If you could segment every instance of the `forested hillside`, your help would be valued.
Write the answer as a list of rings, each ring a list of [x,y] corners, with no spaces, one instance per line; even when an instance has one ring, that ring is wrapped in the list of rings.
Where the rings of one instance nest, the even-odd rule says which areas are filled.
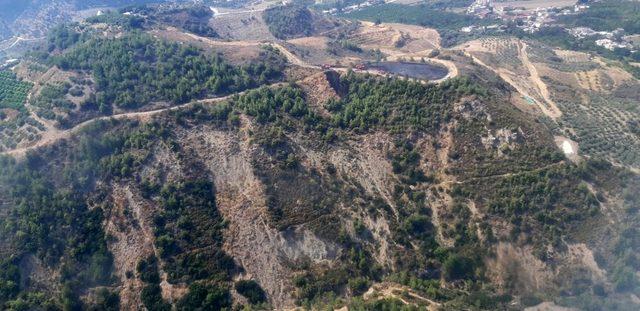
[[[80,112],[71,112],[67,109],[60,122],[61,126],[71,126],[95,114],[110,115],[115,110],[126,110],[143,109],[154,103],[182,104],[196,99],[230,94],[281,79],[282,63],[281,57],[268,50],[264,50],[264,56],[260,59],[240,67],[228,64],[218,54],[208,55],[201,50],[192,46],[185,46],[153,38],[145,33],[134,30],[118,38],[105,38],[90,35],[86,32],[79,33],[69,27],[63,26],[53,30],[48,40],[48,51],[63,51],[58,55],[40,54],[41,59],[47,63],[66,71],[81,71],[90,73],[90,80],[86,81],[97,91],[88,95],[80,105]],[[71,91],[68,87],[62,91],[53,93],[42,93],[36,105],[43,116],[54,119],[53,108],[63,108],[58,101]]]
[[[583,184],[587,181],[595,186],[627,183],[628,176],[593,161],[576,167],[548,148],[548,143],[535,124],[520,124],[524,137],[540,135],[541,141],[526,139],[499,151],[480,145],[473,150],[466,149],[467,140],[482,134],[474,128],[508,129],[518,113],[487,104],[501,97],[490,89],[461,78],[436,86],[424,86],[419,83],[364,77],[350,73],[338,81],[344,97],[326,104],[331,116],[323,116],[307,104],[304,93],[296,85],[256,90],[219,105],[169,113],[149,123],[121,121],[96,122],[69,141],[31,153],[25,161],[2,159],[3,244],[2,303],[12,308],[46,305],[70,308],[77,306],[111,308],[137,302],[151,309],[169,310],[171,303],[181,310],[230,308],[234,291],[246,297],[246,304],[283,303],[275,299],[272,279],[232,254],[242,251],[229,246],[223,232],[240,220],[228,212],[234,203],[228,200],[231,190],[222,181],[229,172],[198,140],[239,136],[250,125],[252,129],[248,135],[250,172],[265,189],[267,226],[276,232],[307,232],[320,239],[322,247],[334,248],[330,266],[306,257],[293,257],[287,273],[296,301],[303,306],[340,304],[335,298],[345,292],[356,298],[371,285],[384,280],[402,283],[419,295],[454,308],[471,305],[493,310],[511,299],[488,288],[494,267],[486,266],[487,246],[508,242],[533,246],[536,260],[547,261],[566,251],[562,241],[578,239],[584,222],[596,223],[602,217],[598,201]],[[371,174],[324,157],[311,161],[312,157],[350,150],[355,142],[379,135],[386,137],[380,165],[389,165],[388,186],[372,189],[362,174]],[[441,148],[433,138],[444,129],[455,139],[442,162],[430,162],[425,155]],[[153,245],[140,244],[125,253],[118,247],[137,234],[151,234]],[[635,281],[614,278],[613,292],[633,290]],[[185,289],[176,301],[165,294],[165,281]],[[371,304],[355,299],[353,307],[379,308],[396,304],[395,300]],[[252,271],[253,281],[232,282],[246,270]],[[242,151],[231,149],[227,156],[243,162]],[[496,116],[492,124],[483,118],[468,118],[475,114]],[[511,229],[505,233],[495,228],[498,222]],[[452,200],[450,206],[438,204],[448,196]],[[385,223],[384,229],[373,226],[375,221]],[[483,158],[477,169],[469,164]],[[579,276],[564,272],[569,281]],[[376,244],[384,242],[386,255]],[[446,220],[447,226],[432,223]],[[135,281],[136,290],[127,289]]]
[[[313,30],[313,18],[311,12],[303,6],[293,5],[277,6],[264,11],[263,17],[271,32],[276,38],[285,39],[310,35]]]
[[[456,30],[470,22],[490,23],[449,11],[470,4],[463,0],[411,6],[388,4],[353,12],[352,17],[439,27],[440,32],[413,25],[350,22],[320,15],[298,4],[259,9],[208,8],[200,4],[169,3],[116,10],[54,28],[46,38],[0,75],[0,310],[434,310],[520,310],[541,305],[589,310],[635,310],[640,292],[640,240],[638,235],[640,176],[635,169],[631,143],[639,125],[633,119],[636,80],[623,69],[585,55],[505,37],[472,41],[452,49],[444,47],[464,39]],[[390,64],[408,64],[444,71],[442,79],[431,81],[370,66],[383,58]],[[230,28],[270,30],[269,40],[232,39]],[[337,43],[354,53],[330,53]]]

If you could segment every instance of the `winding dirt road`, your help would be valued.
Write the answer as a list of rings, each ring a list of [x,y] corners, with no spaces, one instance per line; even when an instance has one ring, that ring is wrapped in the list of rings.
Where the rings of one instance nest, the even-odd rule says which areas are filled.
[[[212,104],[227,100],[235,95],[240,95],[248,91],[236,93],[237,94],[222,97],[210,98],[196,101],[180,105],[150,111],[132,112],[124,113],[108,116],[100,117],[85,121],[69,129],[63,130],[58,129],[50,122],[40,119],[30,107],[30,113],[32,117],[44,125],[46,130],[42,132],[42,138],[35,143],[31,145],[1,152],[0,155],[9,155],[18,158],[23,158],[28,151],[34,149],[51,144],[59,140],[68,138],[74,134],[78,133],[84,127],[97,121],[113,119],[136,119],[142,121],[148,121],[150,117],[164,112],[186,108],[198,104]],[[212,46],[252,46],[269,45],[279,50],[291,65],[309,69],[322,70],[321,66],[310,64],[300,58],[278,42],[261,42],[239,41],[219,41],[185,32],[180,33],[200,42],[204,42]],[[450,73],[444,78],[437,81],[430,81],[437,83],[457,75],[457,68],[452,64],[446,63]],[[380,74],[379,72],[370,70],[356,70],[359,72],[367,72],[373,74]],[[331,68],[334,70],[343,72],[349,70],[346,68]],[[268,87],[277,87],[285,83],[275,83]],[[180,32],[176,29],[170,27],[169,30]]]
[[[530,60],[527,51],[528,46],[525,42],[519,41],[518,57],[524,68],[528,73],[528,77],[524,77],[515,73],[508,69],[497,66],[497,67],[490,66],[474,55],[471,51],[461,48],[465,55],[471,58],[476,63],[498,74],[502,79],[513,87],[519,93],[523,96],[534,99],[536,106],[540,109],[542,113],[553,119],[560,117],[562,112],[551,98],[547,85],[542,80],[535,66]],[[525,86],[534,86],[534,95]]]
[[[0,155],[10,155],[19,158],[23,158],[27,151],[48,145],[62,139],[67,139],[78,132],[87,125],[103,120],[108,120],[112,119],[116,120],[127,119],[137,120],[145,122],[149,121],[152,116],[170,111],[186,108],[199,104],[213,104],[225,101],[236,95],[240,95],[249,91],[249,90],[222,97],[210,98],[195,101],[171,107],[147,111],[122,113],[114,115],[95,118],[83,122],[67,130],[60,130],[56,128],[43,132],[42,138],[34,144],[29,146],[23,147],[1,152]],[[280,85],[280,83],[271,85],[273,86]]]
[[[544,105],[539,105],[541,109],[544,113],[550,117],[555,119],[561,116],[562,114],[561,110],[557,106],[553,100],[552,100],[546,84],[542,80],[536,68],[530,60],[527,51],[528,45],[524,42],[522,42],[520,52],[521,58],[523,63],[529,72],[532,81],[536,86],[540,92],[541,96],[548,105],[548,108]]]
[[[46,37],[36,38],[23,38],[19,36],[16,37],[16,41],[14,42],[9,46],[0,50],[0,51],[4,51],[10,49],[19,43],[24,41],[28,42],[29,41],[35,41],[42,40]]]

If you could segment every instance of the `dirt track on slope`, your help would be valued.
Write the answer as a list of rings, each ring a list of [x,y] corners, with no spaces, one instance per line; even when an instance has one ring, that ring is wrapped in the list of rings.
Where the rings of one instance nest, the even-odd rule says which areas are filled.
[[[27,151],[51,144],[59,140],[68,138],[77,133],[83,128],[90,124],[97,122],[97,121],[108,120],[136,119],[142,121],[148,121],[152,116],[166,112],[190,107],[199,104],[213,104],[227,100],[233,96],[245,93],[247,91],[222,97],[204,99],[175,106],[166,108],[148,111],[123,113],[109,116],[100,117],[85,121],[69,129],[65,130],[54,129],[46,131],[42,133],[42,139],[32,145],[3,152],[0,155],[10,155],[19,158],[23,158]]]
[[[522,61],[525,66],[530,73],[531,79],[539,90],[541,95],[550,107],[544,107],[544,105],[539,105],[541,109],[544,113],[550,117],[555,119],[561,116],[562,112],[551,98],[546,84],[541,79],[536,67],[531,62],[528,56],[527,50],[528,46],[526,43],[522,42],[520,53]]]
[[[28,151],[34,149],[51,144],[59,140],[68,138],[72,135],[79,132],[84,127],[97,121],[113,119],[117,120],[124,119],[136,119],[142,121],[148,121],[151,116],[165,112],[189,107],[198,104],[210,104],[220,102],[231,98],[233,95],[228,96],[205,99],[171,107],[148,111],[123,113],[109,116],[100,117],[85,121],[67,130],[61,130],[54,127],[50,122],[46,122],[30,111],[33,117],[45,125],[46,130],[42,132],[42,138],[33,145],[18,148],[1,152],[0,155],[9,155],[18,158],[23,158]],[[181,32],[171,26],[168,30],[187,36],[192,39],[214,46],[232,46],[247,47],[265,45],[269,45],[279,50],[287,60],[292,65],[304,68],[322,70],[320,66],[309,64],[291,52],[281,44],[276,42],[231,41],[219,41],[189,33]],[[456,76],[458,73],[457,69],[453,63],[442,61],[437,61],[438,63],[447,67],[449,72],[444,78],[434,81],[430,81],[437,83]],[[387,75],[374,70],[357,70],[355,71],[378,75]],[[348,70],[347,68],[334,68],[332,69],[343,73]],[[274,87],[283,83],[277,83],[270,86]],[[234,94],[237,95],[245,93],[247,91]]]
[[[460,48],[468,57],[472,58],[474,62],[496,73],[519,93],[523,96],[534,99],[536,106],[540,109],[542,113],[553,119],[560,117],[562,113],[555,103],[551,98],[547,85],[542,80],[535,65],[530,60],[527,51],[528,45],[524,42],[518,40],[518,59],[528,74],[528,77],[524,77],[520,74],[517,74],[509,69],[503,68],[498,64],[492,66],[486,63],[472,53],[475,51],[482,51],[471,48]],[[526,86],[533,86],[533,90],[527,90]],[[486,51],[492,54],[493,51]]]

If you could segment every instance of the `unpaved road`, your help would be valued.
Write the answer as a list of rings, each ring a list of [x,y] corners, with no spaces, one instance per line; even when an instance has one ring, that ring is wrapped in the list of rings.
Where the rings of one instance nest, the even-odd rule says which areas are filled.
[[[531,79],[535,84],[539,90],[542,97],[547,103],[549,107],[543,105],[539,105],[541,109],[545,114],[554,119],[561,117],[562,113],[555,103],[551,98],[546,84],[542,80],[536,68],[530,60],[527,51],[528,45],[524,42],[522,42],[520,52],[521,58],[523,63],[529,72]]]
[[[191,33],[183,32],[183,34],[193,39],[203,42],[205,42],[212,46],[239,46],[243,47],[252,46],[269,45],[279,50],[285,57],[290,64],[305,68],[320,69],[320,66],[313,65],[306,62],[301,59],[279,43],[273,42],[265,42],[239,41],[222,41],[214,40],[209,38],[196,35]]]
[[[9,46],[0,50],[0,51],[4,51],[10,49],[16,45],[20,42],[25,41],[33,41],[42,40],[46,37],[36,38],[30,38],[32,39],[24,38],[23,38],[19,36],[14,38],[16,38],[16,41],[14,42]]]
[[[198,41],[206,43],[212,46],[237,46],[242,47],[268,45],[278,49],[285,57],[290,64],[300,67],[309,69],[322,70],[322,66],[311,64],[303,60],[280,43],[276,42],[233,41],[219,41],[185,32],[180,33]],[[457,67],[452,62],[436,59],[428,60],[444,66],[448,69],[448,74],[444,77],[440,79],[426,82],[435,83],[439,83],[445,80],[456,77],[458,73]],[[351,69],[357,72],[367,73],[375,75],[386,76],[388,73],[375,70],[371,70],[367,69],[363,70]],[[407,57],[417,55],[428,55],[429,50],[418,53],[413,53],[409,54],[403,53],[398,53],[394,56],[397,60],[402,57]],[[336,71],[345,72],[350,68],[342,67],[332,67],[331,69]],[[172,31],[181,32],[174,28],[171,28]]]
[[[212,6],[211,5],[210,9],[213,13],[214,18],[217,17],[227,15],[241,14],[254,13],[259,13],[265,11],[265,9],[246,10],[240,11],[234,11],[220,12],[220,10],[219,9]]]
[[[365,300],[375,300],[387,298],[394,298],[400,300],[403,304],[416,306],[416,304],[407,300],[408,298],[420,301],[428,306],[426,310],[435,310],[439,308],[441,304],[425,297],[421,296],[408,287],[393,283],[387,282],[383,282],[372,285],[367,292],[362,295]]]
[[[51,144],[59,140],[68,138],[87,125],[100,120],[118,119],[137,119],[143,121],[148,121],[151,116],[168,111],[176,110],[192,106],[196,104],[211,104],[227,100],[235,95],[205,99],[171,107],[148,111],[123,113],[109,116],[100,117],[85,121],[67,130],[62,130],[55,128],[52,124],[41,119],[34,112],[30,110],[32,116],[46,126],[46,130],[41,133],[42,137],[39,141],[32,145],[1,152],[0,155],[9,155],[19,158],[23,158],[27,151]],[[213,46],[250,46],[269,45],[279,50],[285,57],[290,64],[304,68],[322,70],[320,66],[309,64],[291,52],[285,47],[279,43],[275,42],[228,41],[219,41],[185,32],[181,33],[195,40],[209,44]],[[457,75],[457,68],[451,63],[441,63],[449,68],[449,74],[445,77],[439,80],[430,82],[440,82]],[[374,70],[355,70],[359,72],[365,72],[377,75],[387,75]],[[331,68],[334,70],[343,72],[349,70],[346,68]],[[276,83],[269,87],[275,87],[284,83]],[[169,30],[179,32],[179,30],[170,27]],[[249,90],[234,94],[241,95]]]
[[[0,155],[10,155],[19,158],[23,158],[27,151],[51,144],[59,140],[68,138],[77,133],[84,127],[97,121],[115,119],[115,120],[128,119],[136,119],[142,121],[146,121],[150,120],[151,116],[166,112],[190,107],[199,104],[213,104],[227,100],[235,95],[239,95],[248,91],[244,91],[236,94],[222,97],[204,99],[183,104],[171,107],[148,111],[124,113],[96,118],[85,121],[69,129],[65,130],[54,129],[43,132],[43,137],[39,141],[32,145],[20,148],[10,150],[0,153]]]
[[[529,74],[529,77],[523,77],[507,69],[498,66],[494,67],[487,64],[477,57],[471,51],[461,48],[465,55],[471,58],[476,63],[498,74],[502,79],[513,87],[519,93],[523,96],[530,98],[542,97],[544,103],[537,99],[534,100],[537,107],[546,115],[555,120],[563,114],[552,99],[546,85],[542,80],[536,68],[530,60],[527,51],[528,46],[525,42],[519,41],[518,58],[522,63],[524,67]],[[539,97],[532,94],[525,88],[525,85],[534,86],[540,96]]]

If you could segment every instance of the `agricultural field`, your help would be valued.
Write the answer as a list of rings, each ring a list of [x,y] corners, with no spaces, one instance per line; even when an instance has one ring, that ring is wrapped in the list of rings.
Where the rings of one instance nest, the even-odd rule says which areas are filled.
[[[32,86],[31,84],[17,80],[16,76],[12,72],[6,71],[0,71],[0,108],[4,109],[8,108],[18,110],[24,109],[24,103],[27,99],[27,95]]]
[[[40,138],[39,133],[42,127],[37,121],[30,117],[29,112],[25,105],[27,100],[28,94],[32,87],[31,83],[20,81],[13,72],[7,71],[0,71],[0,150],[4,150],[14,148],[20,144],[26,142],[31,142]]]
[[[638,122],[640,115],[635,107],[634,111],[624,106],[632,107],[632,102],[613,97],[606,97],[596,93],[589,96],[588,105],[573,101],[559,101],[558,103],[564,112],[560,123],[575,130],[574,137],[579,144],[582,152],[587,155],[609,159],[616,163],[633,167],[640,168],[640,136],[638,132]]]
[[[538,104],[539,112],[552,119],[552,127],[559,129],[556,134],[575,140],[579,146],[580,154],[590,157],[606,158],[614,163],[634,168],[640,167],[640,139],[637,120],[640,120],[640,111],[637,104],[640,100],[640,82],[616,63],[608,62],[599,57],[580,52],[555,49],[532,41],[496,37],[498,38],[484,38],[468,42],[458,47],[477,62],[486,68],[490,68],[516,89],[529,105]]]
[[[640,119],[640,108],[637,104],[640,100],[640,83],[619,68],[606,68],[599,67],[589,70],[579,70],[580,65],[570,71],[557,71],[547,68],[543,72],[553,98],[563,112],[558,124],[564,129],[564,134],[575,140],[580,146],[581,152],[586,156],[605,158],[615,163],[636,168],[640,167],[640,132],[637,124]],[[545,66],[539,63],[540,68]]]

